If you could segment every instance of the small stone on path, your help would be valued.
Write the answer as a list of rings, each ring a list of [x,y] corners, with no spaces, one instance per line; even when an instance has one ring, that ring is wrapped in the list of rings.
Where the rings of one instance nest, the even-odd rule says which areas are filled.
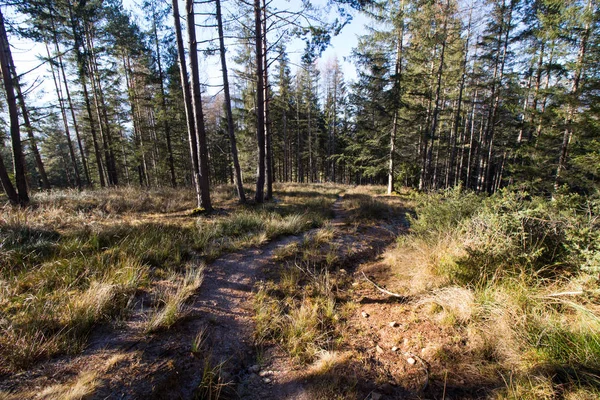
[[[389,323],[389,326],[393,328],[398,326],[399,324],[395,321],[393,321]]]
[[[368,318],[369,316],[370,315],[366,312],[364,310],[361,314],[363,318]]]
[[[377,353],[382,354],[384,353],[384,350],[378,345],[377,344],[376,349]]]
[[[398,351],[398,347],[394,346],[391,348],[391,351],[395,352]]]
[[[264,383],[268,383],[267,384],[272,382],[272,379],[268,378],[264,378],[263,381]]]
[[[416,360],[414,358],[410,357],[407,360],[407,361],[410,365],[414,365],[416,362]]]

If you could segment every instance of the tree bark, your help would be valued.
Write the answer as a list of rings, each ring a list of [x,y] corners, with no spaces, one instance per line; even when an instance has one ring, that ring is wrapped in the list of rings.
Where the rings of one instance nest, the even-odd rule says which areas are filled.
[[[274,176],[273,167],[272,142],[272,133],[270,117],[268,72],[267,41],[267,19],[266,0],[262,0],[262,42],[263,50],[262,57],[263,61],[264,89],[264,108],[265,130],[265,163],[266,187],[265,200],[270,200],[272,197],[272,189]]]
[[[66,136],[71,162],[75,177],[75,183],[79,190],[83,189],[82,188],[82,184],[80,176],[76,158],[73,144],[71,138],[69,126],[66,111],[64,105],[64,100],[61,88],[54,69],[54,66],[50,62],[50,67],[57,96],[58,100]],[[48,57],[49,61],[51,58],[50,50],[47,43],[45,44]]]
[[[14,64],[11,64],[11,71],[17,98],[23,119],[25,127],[29,140],[30,145],[42,183],[42,188],[47,190],[51,188],[39,150],[37,144],[37,140],[34,135],[34,131],[30,121],[29,112],[26,106],[24,97],[22,93],[20,84]]]
[[[451,147],[451,154],[449,162],[449,171],[453,171],[458,149],[457,144],[457,138],[460,127],[460,123],[462,107],[462,103],[467,71],[467,67],[469,51],[469,45],[471,36],[472,18],[472,14],[474,3],[472,0],[469,15],[465,44],[464,49],[465,55],[462,61],[461,69],[462,68],[461,78],[459,88],[459,94],[453,124],[453,131],[451,136],[452,140]],[[456,181],[455,177],[449,172],[447,172],[446,187],[451,183]]]
[[[216,15],[218,27],[221,65],[223,78],[224,98],[226,111],[227,125],[233,165],[234,179],[240,203],[245,203],[246,201],[242,180],[237,147],[231,103],[230,92],[226,59],[226,50],[224,42],[224,35],[221,10],[221,5],[220,0],[216,0]]]
[[[55,26],[52,20],[53,39],[54,47],[58,57],[58,67],[59,67],[63,82],[71,116],[82,161],[85,177],[88,185],[93,189],[93,184],[89,170],[88,162],[83,145],[77,120],[70,92],[60,49],[58,42]]]
[[[395,165],[395,146],[397,133],[398,129],[399,109],[401,101],[400,97],[401,95],[401,80],[403,51],[404,29],[404,1],[402,0],[400,5],[401,21],[397,39],[396,50],[396,61],[394,73],[394,83],[395,87],[394,96],[394,101],[395,105],[394,110],[393,124],[390,139],[388,178],[388,183],[387,194],[390,195],[394,192]]]
[[[109,184],[114,186],[118,185],[118,177],[114,153],[112,135],[110,127],[110,121],[108,117],[108,111],[104,96],[96,55],[94,49],[93,41],[90,30],[86,28],[86,37],[88,46],[89,60],[89,69],[92,85],[94,89],[96,105],[98,115],[99,125],[101,129],[101,135],[103,140],[105,157],[107,170],[107,175]]]
[[[3,15],[0,10],[0,66],[7,98],[6,99],[10,120],[10,131],[14,160],[15,178],[18,195],[16,198],[21,207],[27,205],[29,201],[25,171],[25,162],[23,153],[21,140],[17,106],[14,89],[14,83],[10,72],[13,67],[13,62],[7,35],[5,28]],[[3,178],[3,185],[9,198],[14,201],[15,197],[8,184],[9,180],[5,183]]]
[[[193,112],[197,137],[199,165],[199,183],[201,195],[201,207],[208,211],[212,211],[212,206],[210,196],[208,170],[208,150],[207,146],[203,112],[202,107],[199,74],[199,69],[197,49],[197,44],[195,28],[194,0],[186,0],[187,16],[187,29],[190,53],[189,52],[192,84],[191,87],[191,93]]]
[[[432,144],[425,153],[425,157],[421,172],[423,188],[427,187],[428,173],[431,165],[433,153],[433,146],[437,129],[440,110],[441,91],[443,71],[444,65],[445,51],[447,43],[447,16],[445,13],[443,27],[443,39],[441,49],[441,51],[436,80],[436,89],[431,127],[428,135],[432,143]],[[449,1],[447,2],[446,12],[449,5]]]
[[[69,16],[71,28],[74,40],[74,48],[76,55],[78,73],[83,92],[84,103],[89,121],[97,167],[101,187],[105,187],[106,183],[104,175],[104,168],[96,131],[93,120],[93,115],[86,80],[86,61],[81,51],[82,43],[82,35],[78,30],[78,26],[74,15],[72,6],[70,2],[68,2],[69,10]],[[71,103],[71,109],[73,109]]]
[[[178,0],[172,0],[172,9],[176,35],[177,50],[178,56],[178,61],[180,69],[180,76],[184,100],[186,116],[186,121],[188,133],[188,138],[190,149],[190,155],[192,163],[193,179],[196,192],[198,208],[202,203],[200,185],[199,163],[197,141],[193,107],[192,104],[191,90],[188,78],[187,67],[185,56],[178,4]]]
[[[499,35],[499,39],[504,35],[501,49],[499,43],[494,70],[494,80],[492,86],[492,106],[490,110],[487,125],[486,140],[488,144],[488,151],[485,170],[485,175],[482,175],[483,179],[481,187],[482,190],[492,191],[491,172],[492,174],[492,160],[494,149],[495,126],[500,102],[500,87],[504,74],[504,69],[506,61],[513,14],[514,0],[509,0],[510,4],[508,10],[508,18],[505,26],[504,21],[500,22],[503,24]],[[505,0],[502,7],[505,8]]]
[[[256,110],[257,132],[258,158],[255,200],[258,203],[264,203],[265,169],[265,139],[264,108],[264,94],[263,55],[261,9],[261,0],[254,0],[255,38],[256,75],[257,80],[256,95]]]
[[[152,17],[153,25],[153,32],[156,50],[157,64],[159,75],[159,83],[161,98],[160,106],[163,114],[163,129],[164,129],[167,147],[168,159],[167,159],[169,168],[171,184],[172,187],[176,187],[177,184],[176,179],[174,161],[172,146],[172,142],[170,126],[167,117],[166,93],[164,85],[164,73],[162,67],[162,62],[157,27],[155,10],[153,7],[153,13]]]

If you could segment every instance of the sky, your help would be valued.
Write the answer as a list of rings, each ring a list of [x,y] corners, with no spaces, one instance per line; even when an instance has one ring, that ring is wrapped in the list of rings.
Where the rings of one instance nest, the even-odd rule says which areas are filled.
[[[46,56],[45,46],[21,38],[9,37],[16,69],[19,74],[27,73],[22,79],[26,88],[34,87],[28,98],[33,104],[38,105],[55,101],[54,88],[49,70],[45,64],[36,69],[41,63],[39,56]],[[317,62],[326,64],[329,59],[337,57],[346,81],[354,80],[357,74],[354,67],[348,58],[356,45],[358,36],[364,32],[364,26],[367,21],[367,16],[352,10],[353,20],[345,26],[339,35],[332,38],[330,45]],[[207,58],[200,56],[202,80],[206,85],[207,94],[214,94],[218,92],[222,83],[220,64],[217,56]],[[285,46],[288,50],[292,73],[299,64],[304,46],[304,42],[300,39],[294,39]],[[142,0],[123,0],[124,7],[129,11],[140,24],[144,23],[140,13]],[[286,9],[291,10],[297,9],[298,0],[274,0],[271,5],[280,10]],[[14,14],[10,9],[2,9],[7,18],[17,24],[24,18]],[[199,38],[214,37],[217,29],[212,29],[207,32],[199,27],[198,32]],[[330,21],[335,17],[335,9],[331,9],[319,16]],[[222,0],[225,18],[229,7],[234,7],[234,2],[230,0]],[[233,43],[228,44],[229,70],[233,65],[231,58],[235,52],[231,47]],[[327,0],[313,0],[316,6],[324,7]],[[185,10],[181,1],[180,11]],[[167,24],[172,24],[172,20],[168,20]],[[202,20],[198,17],[197,24]]]

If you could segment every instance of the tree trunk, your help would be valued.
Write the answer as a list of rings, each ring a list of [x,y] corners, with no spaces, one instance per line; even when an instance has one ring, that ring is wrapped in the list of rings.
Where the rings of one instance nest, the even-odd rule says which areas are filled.
[[[264,89],[264,108],[265,130],[265,163],[266,187],[265,200],[270,200],[272,197],[272,189],[274,176],[273,169],[272,140],[272,131],[270,122],[269,97],[268,69],[267,44],[267,21],[266,0],[262,0],[262,42],[263,50],[262,57],[263,61]]]
[[[256,110],[257,132],[258,157],[257,176],[255,201],[261,204],[264,200],[265,172],[265,139],[264,108],[264,92],[263,57],[262,53],[263,47],[262,41],[261,0],[254,0],[255,33],[256,71],[257,84],[256,89]]]
[[[394,81],[395,88],[393,100],[395,104],[392,131],[390,137],[389,164],[388,171],[388,183],[387,194],[390,195],[394,192],[395,163],[395,145],[398,128],[399,111],[401,91],[400,87],[401,83],[402,64],[404,32],[404,1],[402,0],[400,7],[401,19],[399,33],[397,38],[396,51],[396,59]]]
[[[80,176],[76,158],[73,144],[71,139],[69,126],[66,111],[64,105],[64,100],[61,88],[55,72],[54,67],[52,63],[50,63],[50,67],[57,96],[58,100],[66,136],[71,162],[75,177],[75,182],[79,190],[83,189],[82,188],[82,184]],[[45,45],[49,61],[51,57],[50,51],[47,42]]]
[[[11,181],[7,171],[5,165],[2,155],[0,153],[0,181],[5,192],[10,202],[14,205],[19,204],[19,198],[17,193]]]
[[[5,183],[3,178],[3,185],[8,196],[11,201],[17,200],[21,206],[27,205],[29,201],[25,171],[25,162],[22,148],[16,98],[15,99],[14,84],[10,71],[13,67],[13,62],[4,22],[4,18],[0,10],[0,66],[6,94],[6,101],[8,108],[10,120],[10,131],[14,160],[15,178],[18,196],[14,197],[14,187],[11,193],[11,185],[8,185],[9,180]]]
[[[223,78],[224,98],[226,111],[227,123],[233,165],[234,179],[238,195],[238,198],[241,203],[245,203],[246,199],[243,186],[237,148],[231,102],[228,75],[228,71],[226,61],[226,50],[224,42],[224,36],[221,11],[221,5],[220,0],[216,0],[216,15],[218,27],[221,65]]]
[[[176,39],[178,54],[178,59],[180,70],[180,75],[185,107],[189,146],[190,146],[190,155],[192,163],[193,179],[197,197],[197,204],[200,208],[202,202],[201,195],[200,184],[199,163],[196,131],[192,103],[191,90],[188,78],[187,67],[185,56],[178,4],[178,0],[172,0],[172,9],[176,35]]]
[[[160,47],[157,29],[156,17],[156,13],[153,7],[153,32],[155,44],[157,60],[157,64],[159,75],[159,82],[161,97],[161,102],[160,104],[163,115],[163,126],[166,140],[168,157],[168,165],[170,174],[171,186],[175,188],[177,184],[176,179],[174,161],[172,146],[171,132],[169,123],[167,117],[168,114],[166,102],[166,94],[164,84],[164,73],[163,73],[161,56]]]
[[[88,162],[83,145],[75,113],[75,109],[73,105],[64,66],[55,28],[52,20],[53,39],[55,51],[58,56],[58,65],[62,77],[65,90],[73,124],[80,153],[82,159],[82,163],[86,180],[89,186],[93,188],[91,177],[89,170]]]
[[[104,176],[104,168],[97,138],[97,135],[93,120],[93,115],[86,82],[86,62],[84,56],[81,51],[82,43],[82,38],[81,34],[78,30],[78,26],[74,16],[72,6],[70,2],[68,2],[70,23],[74,40],[74,48],[76,55],[78,73],[82,88],[85,107],[89,121],[97,167],[101,187],[106,187],[106,182]],[[73,109],[71,103],[71,109]]]
[[[472,1],[469,14],[465,44],[464,49],[465,55],[461,65],[462,71],[459,89],[459,93],[456,110],[453,123],[453,132],[450,136],[454,139],[451,145],[451,154],[449,164],[449,170],[453,171],[458,149],[456,139],[457,141],[458,134],[460,127],[460,120],[462,108],[462,102],[467,72],[467,68],[469,49],[469,44],[471,36],[472,18],[472,14],[474,3],[474,1]],[[451,183],[456,181],[455,177],[449,173],[447,174],[446,187]]]
[[[445,52],[447,41],[447,17],[445,14],[443,26],[443,38],[440,57],[437,74],[436,82],[436,91],[432,116],[432,121],[430,131],[428,136],[432,142],[432,144],[426,152],[424,165],[422,166],[423,170],[421,174],[424,187],[427,187],[428,173],[431,165],[433,153],[433,143],[435,140],[440,110],[441,91]],[[449,1],[447,7],[448,9]]]
[[[107,175],[109,184],[114,186],[118,185],[118,177],[114,153],[112,136],[110,126],[110,121],[108,117],[108,111],[104,96],[96,57],[94,49],[93,40],[90,32],[86,29],[86,34],[89,56],[89,67],[92,86],[94,88],[96,105],[101,133],[103,140],[107,171]]]
[[[492,162],[494,138],[496,121],[500,102],[500,89],[502,82],[506,60],[511,27],[513,14],[514,0],[509,0],[508,18],[505,27],[505,31],[500,30],[499,39],[504,33],[504,39],[502,45],[502,49],[498,48],[494,73],[494,81],[492,87],[492,104],[487,125],[486,141],[488,142],[488,150],[485,173],[484,179],[481,188],[488,191],[492,191],[491,182]],[[503,0],[503,9],[506,3]],[[500,66],[497,66],[500,58]],[[502,55],[500,57],[500,51],[502,51]]]
[[[18,76],[14,64],[11,64],[11,71],[18,102],[24,122],[25,127],[29,140],[30,145],[42,183],[42,188],[47,190],[51,188],[39,150],[37,145],[37,141],[34,135],[34,131],[30,119],[28,110],[26,106],[24,97],[22,93]]]
[[[420,139],[420,145],[419,147],[421,159],[421,167],[418,190],[422,190],[426,189],[427,183],[427,164],[429,149],[429,141],[434,139],[429,137],[431,120],[432,120],[432,113],[433,99],[430,95],[427,104],[427,108],[425,122],[423,128],[419,128],[422,133]],[[430,71],[431,81],[432,79],[431,85],[433,88],[433,75],[435,68],[434,58],[435,58],[437,50],[437,46],[435,46],[433,51]]]
[[[191,89],[192,106],[196,131],[198,148],[199,168],[199,182],[201,198],[201,207],[208,211],[212,211],[212,206],[210,197],[210,193],[208,171],[208,150],[207,146],[203,112],[202,107],[199,74],[199,69],[197,49],[197,44],[195,28],[194,0],[186,0],[187,16],[187,29],[190,53],[189,52],[192,84]]]
[[[299,84],[298,77],[296,77],[296,83],[297,87],[296,94],[296,126],[297,130],[296,151],[296,182],[303,182],[303,170],[301,152],[302,154],[302,149],[301,142],[302,144],[302,139],[300,131],[300,119],[299,114],[300,104],[300,88]]]

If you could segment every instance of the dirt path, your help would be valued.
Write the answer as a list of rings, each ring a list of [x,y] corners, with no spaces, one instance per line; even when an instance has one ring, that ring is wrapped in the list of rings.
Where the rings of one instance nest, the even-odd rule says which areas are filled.
[[[262,276],[263,269],[273,262],[274,256],[279,249],[293,242],[299,242],[316,230],[299,235],[277,239],[260,248],[254,248],[223,256],[205,268],[203,284],[188,304],[186,316],[168,330],[150,335],[144,334],[143,313],[137,313],[117,329],[105,327],[94,333],[85,351],[77,356],[64,356],[44,363],[30,370],[0,382],[0,390],[7,391],[19,390],[27,398],[57,398],[57,393],[78,390],[88,398],[100,399],[111,398],[125,399],[194,398],[200,385],[229,382],[222,392],[230,397],[249,399],[307,399],[302,380],[302,374],[291,365],[279,348],[268,349],[268,354],[257,354],[253,344],[254,314],[252,299],[254,285]],[[365,229],[346,225],[348,214],[340,196],[334,204],[335,217],[331,223],[339,233],[334,240],[342,247],[352,248],[350,257],[357,260],[374,257],[395,238],[397,224],[383,224]],[[202,348],[195,356],[192,352],[192,343],[202,337]],[[262,357],[261,371],[256,365]],[[222,380],[212,377],[213,373],[219,374]],[[218,373],[214,366],[220,366]]]
[[[81,390],[92,398],[104,399],[108,397],[125,399],[148,398],[163,398],[167,392],[169,398],[192,398],[196,389],[201,383],[206,365],[223,364],[222,376],[233,383],[240,381],[236,375],[256,359],[252,343],[253,325],[252,290],[260,272],[273,258],[274,253],[280,248],[294,242],[300,242],[310,231],[302,235],[285,237],[275,240],[260,248],[254,248],[223,256],[205,268],[203,284],[186,308],[186,315],[167,331],[151,335],[144,334],[142,312],[136,313],[118,329],[103,327],[93,334],[85,351],[77,356],[63,356],[43,363],[25,372],[11,376],[0,382],[0,390],[7,392],[18,391],[28,398],[50,398],[72,386],[84,386]],[[191,354],[192,344],[203,331],[203,347],[198,357]],[[341,201],[341,196],[334,205],[337,210]]]
[[[260,370],[254,370],[250,369],[242,373],[237,392],[241,399],[250,400],[315,400],[315,385],[319,384],[312,375],[313,365],[298,365],[293,363],[281,347],[277,345],[272,345],[262,349]],[[335,217],[330,224],[335,228],[336,234],[329,246],[340,249],[339,256],[343,259],[342,264],[348,268],[347,273],[352,274],[362,262],[377,259],[387,246],[395,240],[399,232],[407,228],[407,223],[403,215],[391,221],[379,221],[376,225],[362,226],[349,222],[351,211],[345,208],[343,201],[337,201],[334,206]],[[369,385],[371,382],[362,382],[361,385]]]

